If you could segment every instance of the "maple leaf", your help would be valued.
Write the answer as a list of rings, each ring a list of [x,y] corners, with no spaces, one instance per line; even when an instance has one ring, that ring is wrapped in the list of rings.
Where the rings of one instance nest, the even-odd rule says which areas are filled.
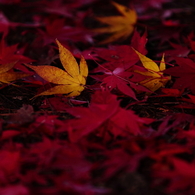
[[[96,18],[98,21],[108,25],[107,27],[97,28],[93,30],[94,32],[101,33],[111,33],[111,36],[108,38],[98,43],[101,44],[105,44],[121,39],[123,40],[127,38],[132,33],[134,29],[134,25],[136,24],[137,19],[137,15],[135,11],[135,10],[127,8],[127,7],[122,5],[115,2],[112,2],[112,3],[116,8],[122,15],[123,16],[116,16],[100,17],[96,17]]]
[[[153,92],[157,90],[161,87],[164,87],[166,83],[170,80],[170,76],[168,76],[164,77],[162,71],[164,71],[166,67],[165,68],[164,55],[162,57],[161,64],[160,62],[160,68],[154,61],[140,53],[136,50],[134,48],[134,50],[137,54],[139,56],[140,60],[147,71],[143,72],[139,70],[136,70],[134,71],[145,76],[147,77],[149,77],[138,83],[140,84]]]
[[[164,72],[173,76],[177,77],[173,86],[173,88],[176,88],[182,90],[186,88],[190,89],[194,95],[195,93],[195,87],[194,83],[195,79],[195,64],[192,60],[185,58],[174,58],[176,59],[176,63],[180,66],[171,67]]]
[[[10,83],[12,81],[16,81],[14,80],[20,79],[24,77],[29,76],[28,74],[24,73],[16,72],[12,72],[10,71],[14,66],[16,62],[11,62],[13,63],[9,63],[0,65],[0,83]]]
[[[146,54],[147,52],[146,47],[145,47],[148,40],[147,35],[147,31],[145,31],[142,35],[142,36],[140,35],[136,29],[135,30],[132,36],[131,41],[131,48],[133,48],[142,53],[142,54]]]
[[[69,41],[71,40],[74,42],[92,42],[92,40],[91,36],[87,30],[83,27],[83,23],[84,13],[82,16],[81,14],[78,16],[75,17],[80,19],[75,22],[74,26],[70,26],[66,24],[67,22],[63,18],[52,20],[47,18],[44,22],[45,28],[45,30],[41,29],[38,29],[38,36],[35,41],[39,46],[41,42],[43,45],[44,46],[54,42],[56,38],[62,43],[69,45]],[[76,23],[77,21],[77,25]]]
[[[81,56],[80,64],[79,67],[76,61],[76,60],[69,50],[62,46],[60,42],[56,40],[57,43],[59,48],[59,54],[61,62],[65,70],[60,69],[56,67],[52,66],[45,65],[41,66],[34,66],[26,64],[26,66],[32,69],[40,76],[47,81],[58,85],[51,88],[35,96],[45,95],[62,94],[66,94],[67,97],[71,97],[80,95],[80,93],[84,90],[84,86],[86,83],[86,78],[88,74],[88,68],[85,60],[83,56]]]
[[[167,58],[165,59],[170,62],[170,61],[174,60],[175,57],[187,57],[190,51],[190,49],[186,46],[180,45],[182,44],[177,44],[170,42],[170,46],[174,48],[173,49],[167,50],[164,52]]]
[[[8,47],[4,39],[3,38],[0,42],[0,62],[1,64],[16,63],[18,64],[19,62],[22,63],[28,63],[33,61],[30,58],[26,57],[23,55],[21,54],[24,52],[22,47],[22,49],[18,49],[18,44],[13,45],[9,46]]]
[[[161,91],[166,95],[161,95],[164,96],[179,97],[182,95],[183,91],[184,90],[181,91],[177,89],[174,89],[170,88],[172,89],[168,88],[162,88]]]
[[[134,64],[138,62],[139,58],[132,48],[134,48],[143,54],[146,54],[147,52],[145,48],[145,46],[147,42],[147,35],[145,31],[144,34],[142,36],[135,30],[131,40],[131,44],[129,45],[109,45],[109,47],[107,48],[95,48],[91,51],[89,51],[93,53],[89,54],[98,60],[99,58],[103,59],[108,62],[106,63],[104,63],[104,68],[101,67],[103,66],[97,66],[99,67],[95,69],[96,71],[100,69],[105,72],[105,68],[111,70],[109,71],[113,71],[117,68],[121,67],[125,69],[126,70],[133,66]]]
[[[107,76],[107,77],[103,79],[103,85],[104,83],[106,87],[110,90],[117,89],[124,94],[130,97],[131,97],[136,100],[135,92],[134,92],[130,86],[130,85],[134,85],[133,84],[132,82],[129,82],[122,77],[121,78],[118,74],[119,77],[116,76],[118,75],[110,75],[112,76]],[[130,72],[129,75],[131,74]],[[124,76],[124,73],[123,74]]]
[[[92,101],[89,108],[83,107],[79,107],[67,108],[66,111],[77,118],[73,119],[69,119],[69,124],[70,128],[68,129],[69,133],[70,140],[73,142],[77,142],[83,137],[95,132],[99,137],[102,133],[104,137],[106,133],[111,133],[114,137],[121,136],[127,137],[129,135],[138,135],[142,134],[144,124],[148,124],[152,122],[151,120],[146,118],[142,118],[135,114],[132,110],[128,110],[124,109],[119,106],[119,101],[117,100],[115,95],[113,95],[108,91],[97,91],[92,97]]]
[[[136,89],[145,90],[147,90],[145,88],[140,85],[135,84],[133,80],[131,83],[130,77],[134,79],[135,81],[135,77],[132,77],[134,74],[130,69],[138,62],[139,58],[130,45],[120,45],[114,46],[110,45],[108,49],[106,48],[95,48],[93,51],[92,56],[98,59],[100,58],[106,61],[106,62],[102,64],[93,70],[93,73],[105,73],[102,75],[93,75],[92,77],[102,82],[109,90],[116,89],[117,89],[124,94],[136,99],[135,94],[135,93],[132,88]],[[145,32],[141,37],[140,34],[136,31],[135,31],[131,41],[131,45],[140,51],[146,54],[145,45],[147,41],[146,34]],[[142,79],[140,79],[139,76],[138,74],[136,77],[136,84],[138,79],[139,80],[143,80],[144,75],[140,78]]]

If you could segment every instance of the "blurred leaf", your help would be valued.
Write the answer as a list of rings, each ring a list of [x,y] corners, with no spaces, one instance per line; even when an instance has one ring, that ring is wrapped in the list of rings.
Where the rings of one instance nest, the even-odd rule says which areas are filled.
[[[137,15],[135,11],[115,2],[112,2],[112,3],[121,14],[123,16],[116,16],[100,17],[96,17],[96,19],[100,22],[108,25],[107,27],[97,28],[93,30],[94,32],[101,33],[111,33],[111,35],[106,39],[98,43],[101,44],[107,44],[116,41],[120,39],[124,40],[125,39],[130,35],[131,35],[134,29],[134,25],[136,24],[137,19]]]

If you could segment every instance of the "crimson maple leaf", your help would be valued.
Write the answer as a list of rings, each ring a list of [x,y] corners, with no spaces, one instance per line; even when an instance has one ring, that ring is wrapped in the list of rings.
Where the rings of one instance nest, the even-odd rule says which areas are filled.
[[[93,75],[91,76],[104,84],[105,84],[106,88],[111,89],[109,90],[117,89],[124,94],[133,98],[136,99],[135,93],[133,89],[150,92],[146,88],[142,86],[137,84],[137,82],[142,81],[144,77],[141,75],[134,73],[131,69],[139,59],[135,52],[134,51],[131,46],[127,45],[121,45],[119,46],[110,46],[109,49],[101,48],[97,48],[93,50],[94,54],[92,54],[96,59],[100,58],[101,59],[106,60],[106,62],[97,67],[93,72],[94,73],[104,73],[104,75]],[[145,54],[146,52],[145,45],[147,41],[146,35],[146,31],[141,37],[140,35],[136,30],[131,41],[131,45],[137,49],[137,50],[142,52]]]
[[[26,58],[23,54],[22,56],[23,51],[17,49],[18,45],[17,44],[9,46],[8,47],[4,39],[2,39],[0,43],[0,64],[14,63],[18,62],[17,63],[21,62],[19,63],[28,63],[33,61],[27,57]]]
[[[182,90],[186,88],[187,88],[191,90],[194,95],[195,93],[195,84],[194,86],[195,78],[195,64],[192,60],[185,58],[176,58],[176,62],[179,66],[172,67],[164,71],[166,73],[176,77],[175,84],[174,82],[173,88],[176,88]]]
[[[170,61],[174,60],[175,57],[187,57],[190,51],[190,49],[186,46],[180,45],[182,44],[177,44],[170,42],[170,46],[174,48],[173,49],[167,50],[162,53],[158,54],[161,55],[164,53],[166,57],[166,62],[170,62]]]
[[[119,106],[119,101],[117,101],[116,96],[107,91],[98,91],[92,96],[92,100],[89,107],[89,108],[82,107],[66,108],[67,112],[71,114],[77,118],[69,120],[69,129],[67,128],[69,132],[70,138],[71,141],[75,142],[79,140],[83,137],[88,135],[93,132],[101,134],[102,131],[111,133],[115,137],[119,136],[137,135],[142,134],[142,129],[143,125],[152,122],[150,119],[140,118],[139,116],[135,115],[133,111],[124,109]]]
[[[138,62],[139,58],[132,48],[136,49],[136,50],[145,55],[147,52],[145,48],[145,46],[147,42],[147,36],[146,31],[142,36],[136,31],[135,31],[131,40],[131,44],[129,45],[114,45],[116,46],[111,45],[107,48],[96,48],[92,50],[90,55],[94,57],[97,60],[104,59],[102,60],[107,61],[103,64],[103,68],[102,66],[97,67],[94,72],[102,72],[113,71],[117,68],[121,67],[125,70],[129,69],[131,67],[137,62]]]
[[[38,35],[35,41],[36,42],[38,42],[39,46],[43,41],[43,46],[47,45],[56,41],[54,40],[57,39],[61,42],[66,43],[68,46],[69,41],[71,40],[75,42],[92,42],[92,39],[90,33],[82,25],[82,16],[78,16],[80,20],[76,22],[78,22],[78,24],[74,24],[74,26],[70,26],[66,24],[65,19],[57,19],[53,20],[45,19],[45,30],[39,29],[38,30]]]

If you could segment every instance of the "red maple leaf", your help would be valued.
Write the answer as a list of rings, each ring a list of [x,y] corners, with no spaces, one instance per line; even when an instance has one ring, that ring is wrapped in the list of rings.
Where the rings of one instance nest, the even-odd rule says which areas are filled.
[[[82,107],[78,107],[70,108],[66,109],[69,113],[76,117],[76,119],[71,119],[69,122],[69,130],[68,128],[70,140],[74,142],[79,140],[83,137],[88,135],[93,132],[98,136],[98,133],[100,136],[107,132],[111,133],[115,137],[119,136],[123,136],[138,135],[144,133],[142,131],[144,124],[150,124],[153,120],[142,118],[136,115],[135,115],[133,111],[124,109],[119,106],[119,101],[117,101],[116,96],[111,94],[107,91],[98,91],[92,96],[92,100],[90,104],[89,108]]]
[[[187,57],[190,51],[191,50],[187,47],[180,44],[177,44],[170,42],[170,44],[172,48],[172,49],[164,51],[163,53],[159,53],[158,57],[159,56],[163,56],[162,55],[164,52],[166,57],[166,62],[169,62],[175,59],[175,57]]]
[[[97,59],[99,58],[105,60],[106,60],[106,62],[100,65],[94,70],[93,69],[93,73],[104,73],[104,75],[93,75],[91,76],[104,84],[105,84],[106,88],[111,89],[109,90],[117,89],[124,94],[133,98],[136,99],[135,93],[133,89],[150,92],[146,88],[140,85],[138,85],[138,82],[144,79],[145,77],[141,75],[137,74],[133,71],[133,68],[134,64],[140,60],[132,48],[133,47],[134,47],[139,51],[143,52],[145,54],[146,52],[145,45],[147,41],[146,35],[146,31],[141,37],[137,31],[135,31],[131,41],[131,46],[126,45],[114,46],[110,46],[109,49],[102,48],[98,48],[94,49],[95,54],[91,54]]]
[[[173,86],[173,88],[180,89],[178,90],[182,90],[186,88],[187,88],[191,90],[194,95],[195,93],[195,84],[194,86],[195,78],[195,64],[192,60],[185,58],[176,58],[176,62],[179,66],[172,67],[166,70],[165,69],[165,73],[169,74],[176,77],[176,80]]]
[[[34,61],[23,55],[23,53],[24,51],[22,49],[18,50],[18,48],[17,50],[18,44],[13,45],[9,46],[8,47],[4,39],[2,39],[0,43],[0,64],[15,63],[13,62],[28,63]]]
[[[55,39],[58,39],[60,42],[68,44],[70,40],[74,41],[75,42],[92,42],[92,39],[90,34],[88,30],[86,30],[82,24],[82,18],[85,16],[83,15],[79,15],[79,21],[75,22],[75,24],[71,26],[70,26],[64,18],[60,18],[53,20],[46,18],[44,22],[45,24],[45,30],[39,29],[38,30],[37,34],[39,35],[38,36],[34,42],[39,44],[43,42],[43,46],[47,45],[51,43],[55,42]]]
[[[126,70],[133,66],[139,59],[138,57],[132,48],[132,47],[143,54],[146,54],[147,52],[145,48],[145,46],[147,42],[147,34],[145,30],[145,32],[142,36],[136,31],[135,31],[131,40],[131,44],[129,45],[119,45],[115,46],[111,45],[108,49],[106,48],[97,48],[97,47],[93,50],[91,55],[96,59],[102,59],[107,62],[103,63],[103,67],[101,66],[100,66],[93,72],[100,72],[113,71],[117,68],[122,68],[125,70]]]

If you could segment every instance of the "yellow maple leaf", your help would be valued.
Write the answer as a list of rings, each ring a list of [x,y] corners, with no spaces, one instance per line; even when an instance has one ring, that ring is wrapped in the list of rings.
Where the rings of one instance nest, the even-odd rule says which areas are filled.
[[[134,50],[139,57],[139,58],[143,65],[146,69],[147,71],[142,72],[142,71],[135,70],[135,72],[136,72],[143,75],[149,77],[143,80],[144,81],[139,82],[139,84],[145,87],[151,91],[153,92],[157,90],[161,87],[164,87],[166,84],[171,78],[170,76],[164,76],[162,71],[166,69],[164,58],[164,54],[162,57],[162,59],[159,66],[152,60],[144,55],[140,53],[136,50],[134,48]]]
[[[15,72],[10,70],[14,67],[14,66],[16,63],[17,62],[13,62],[9,63],[0,65],[0,83],[7,83],[7,84],[11,82],[12,81],[16,81],[14,80],[20,79],[24,77],[29,76],[29,75],[25,73]]]
[[[116,8],[122,15],[123,16],[116,16],[100,17],[96,17],[96,18],[98,21],[108,25],[109,26],[105,27],[93,29],[93,32],[102,33],[110,33],[111,35],[106,39],[98,43],[101,44],[105,44],[121,39],[119,40],[124,40],[130,35],[131,35],[134,29],[134,25],[136,24],[137,19],[137,15],[135,10],[127,8],[127,7],[122,5],[115,2],[112,2],[112,3]]]
[[[67,97],[71,97],[80,95],[80,94],[84,89],[84,87],[86,83],[86,78],[88,74],[88,68],[85,60],[83,56],[81,56],[80,64],[78,65],[76,60],[69,50],[62,46],[60,42],[56,40],[57,43],[59,48],[59,56],[62,64],[65,70],[52,66],[46,65],[38,66],[34,66],[26,64],[26,66],[32,69],[40,76],[47,81],[58,85],[55,86],[35,96],[45,95],[62,94],[66,94]]]

